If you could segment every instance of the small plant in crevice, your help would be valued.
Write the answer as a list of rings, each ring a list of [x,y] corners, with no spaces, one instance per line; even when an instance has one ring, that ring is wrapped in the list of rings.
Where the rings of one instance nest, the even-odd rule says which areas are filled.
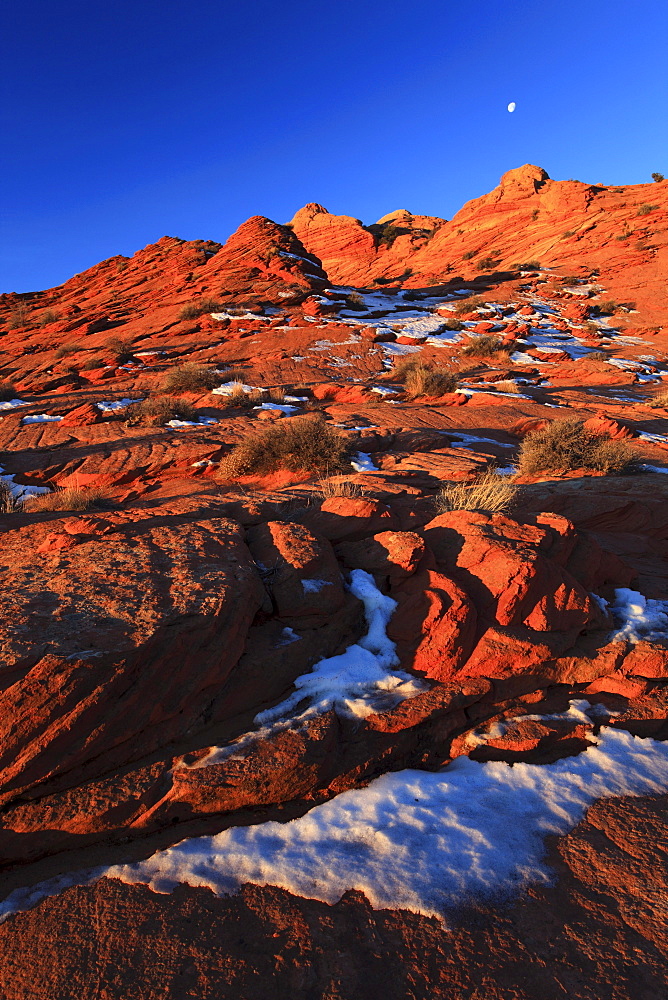
[[[637,211],[637,216],[644,216],[649,214],[660,207],[656,204],[645,203],[640,205]]]
[[[665,178],[663,174],[659,172],[653,172],[651,175],[653,181],[657,183],[664,182]]]
[[[2,381],[0,384],[0,401],[5,402],[16,398],[17,395],[14,383],[7,381]]]

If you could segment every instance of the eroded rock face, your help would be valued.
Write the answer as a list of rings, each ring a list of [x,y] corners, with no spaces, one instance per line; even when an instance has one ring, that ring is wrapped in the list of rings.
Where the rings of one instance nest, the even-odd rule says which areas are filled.
[[[46,526],[6,532],[2,537],[6,610],[1,636],[4,690],[0,698],[2,787],[5,800],[47,782],[60,788],[129,763],[201,726],[215,695],[242,654],[250,625],[263,601],[263,587],[237,524],[222,519],[160,526],[149,519],[116,524],[100,519],[82,525],[87,534],[66,537],[77,543],[72,548],[39,550]]]

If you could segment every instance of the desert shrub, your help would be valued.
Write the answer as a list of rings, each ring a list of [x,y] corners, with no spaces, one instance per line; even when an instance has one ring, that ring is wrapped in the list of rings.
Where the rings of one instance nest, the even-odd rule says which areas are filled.
[[[16,389],[13,383],[8,381],[0,382],[0,401],[8,401],[16,398]]]
[[[27,325],[28,323],[30,312],[27,303],[20,301],[13,308],[9,318],[8,329],[18,329]]]
[[[617,303],[613,300],[605,300],[595,304],[596,309],[599,315],[612,315],[617,309]]]
[[[583,329],[584,332],[591,335],[600,335],[601,329],[593,321],[589,321],[584,324]]]
[[[637,216],[643,216],[649,214],[653,211],[660,207],[656,204],[643,203],[638,209]]]
[[[39,325],[44,326],[51,323],[56,322],[58,318],[58,314],[52,309],[49,309],[42,313],[39,319]]]
[[[320,481],[320,492],[324,500],[335,497],[358,498],[363,497],[363,489],[359,484],[347,479],[325,479]]]
[[[664,175],[661,173],[657,172],[653,172],[651,175],[653,181],[658,183],[664,181],[665,179]]]
[[[460,331],[464,329],[464,325],[461,321],[452,319],[454,320],[447,320],[444,324],[444,328],[451,331]]]
[[[284,419],[258,431],[236,445],[220,464],[219,471],[222,479],[242,475],[265,474],[284,469],[295,471],[304,469],[317,473],[332,473],[346,468],[346,459],[351,444],[321,417],[311,415]]]
[[[608,355],[603,351],[593,351],[584,356],[591,361],[599,361],[604,362],[608,360]]]
[[[104,364],[103,360],[98,357],[91,357],[86,360],[81,366],[80,370],[87,371],[102,368]]]
[[[474,258],[477,254],[480,251],[476,250],[473,250],[466,252],[462,255],[462,259],[465,260],[470,260]]]
[[[410,232],[410,230],[404,227],[399,227],[390,223],[385,223],[381,230],[376,236],[377,244],[380,246],[391,246],[398,237]]]
[[[265,399],[263,391],[259,389],[254,390],[251,392],[245,392],[241,383],[233,386],[232,392],[225,397],[221,397],[227,402],[227,405],[237,407],[244,409],[252,409],[256,406],[260,405]]]
[[[668,408],[668,391],[664,391],[653,398],[649,403],[650,406],[654,408]]]
[[[518,464],[520,472],[531,475],[546,472],[565,472],[577,469],[585,469],[618,475],[629,470],[635,459],[635,451],[624,441],[615,441],[606,436],[595,434],[585,428],[582,421],[575,419],[551,421],[546,427],[528,434],[520,446]]]
[[[479,296],[471,296],[457,302],[455,309],[455,315],[462,315],[476,310],[485,305],[484,299]]]
[[[531,260],[521,263],[515,264],[514,269],[520,271],[524,271],[539,270],[541,266],[539,261],[535,260]]]
[[[410,398],[416,398],[422,396],[440,396],[446,393],[453,392],[457,386],[457,377],[446,369],[433,368],[423,363],[418,363],[403,372],[403,380],[406,393]]]
[[[125,417],[129,425],[136,426],[162,426],[172,419],[177,419],[196,422],[198,418],[197,410],[188,402],[180,398],[165,395],[149,398],[132,404],[125,409]]]
[[[219,301],[209,298],[205,298],[188,303],[181,308],[178,314],[178,319],[194,319],[206,313],[212,313],[220,311],[224,308]]]
[[[461,350],[461,354],[465,356],[470,356],[483,357],[493,355],[499,352],[510,352],[511,348],[503,344],[501,338],[491,335],[470,336],[469,342]]]
[[[29,507],[30,511],[87,510],[92,508],[105,506],[109,502],[107,495],[104,490],[92,487],[88,488],[69,487],[57,489],[51,493],[28,498],[25,505]]]
[[[534,221],[538,218],[539,214],[539,210],[535,208],[532,212],[531,217]]]
[[[348,308],[357,311],[365,310],[367,308],[364,297],[360,292],[350,292],[346,298],[346,304]]]
[[[117,336],[111,336],[105,340],[104,345],[115,358],[117,362],[121,362],[127,360],[132,356],[133,342],[131,338],[124,338]]]
[[[489,256],[481,259],[477,262],[476,267],[478,271],[491,271],[499,267],[501,262],[493,257]]]
[[[208,390],[215,388],[220,385],[223,380],[211,367],[193,362],[187,362],[167,372],[162,384],[163,391],[172,392],[196,391],[201,389]]]
[[[507,511],[517,499],[518,486],[493,470],[490,470],[478,475],[472,483],[449,483],[442,488],[436,499],[437,508],[443,512],[458,510],[482,511],[488,513],[499,513]]]
[[[520,393],[520,388],[514,380],[510,379],[504,379],[496,382],[490,387],[494,390],[507,393]]]
[[[569,238],[575,235],[575,231],[573,230],[567,230],[562,233],[562,237],[565,238]]]
[[[61,344],[55,352],[55,358],[60,359],[78,352],[82,349],[81,345],[77,343]]]

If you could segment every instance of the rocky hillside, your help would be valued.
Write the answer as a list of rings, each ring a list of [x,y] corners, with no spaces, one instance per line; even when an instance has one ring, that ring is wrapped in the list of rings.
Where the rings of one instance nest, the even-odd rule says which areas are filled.
[[[281,998],[450,997],[657,1000],[668,972],[662,903],[668,818],[668,350],[666,303],[668,182],[619,188],[550,179],[539,167],[523,166],[448,221],[397,210],[372,225],[307,204],[287,226],[254,216],[222,245],[166,237],[129,258],[114,257],[45,292],[0,295],[0,521],[5,612],[0,627],[0,803],[2,995],[8,1000]]]

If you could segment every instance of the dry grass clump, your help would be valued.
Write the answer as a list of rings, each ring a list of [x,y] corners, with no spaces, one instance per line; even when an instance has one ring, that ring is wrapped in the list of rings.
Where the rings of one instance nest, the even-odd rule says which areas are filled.
[[[585,358],[590,361],[597,361],[606,362],[608,359],[608,355],[603,351],[593,351],[585,355]]]
[[[249,393],[245,392],[240,381],[237,385],[233,386],[232,392],[228,395],[220,398],[226,400],[226,405],[244,409],[252,409],[265,401],[265,393],[260,389],[256,389]]]
[[[80,367],[80,370],[85,371],[93,370],[101,368],[104,366],[104,362],[101,358],[97,357],[91,357],[84,362]]]
[[[178,315],[178,319],[194,319],[206,313],[212,313],[222,311],[223,307],[220,302],[214,299],[204,298],[199,300],[188,303],[181,308]]]
[[[53,309],[48,309],[40,315],[38,322],[40,326],[44,326],[57,321],[58,319],[58,315]]]
[[[162,389],[167,392],[178,392],[204,390],[210,390],[220,385],[222,381],[230,381],[222,378],[209,366],[193,362],[187,362],[167,372],[162,384]]]
[[[125,411],[125,416],[128,424],[132,426],[162,426],[172,419],[197,422],[198,412],[191,404],[181,398],[169,396],[159,396],[142,400],[127,407]]]
[[[653,398],[648,404],[653,408],[668,408],[668,391],[664,391]]]
[[[607,474],[621,474],[630,470],[636,458],[634,449],[624,441],[613,440],[606,436],[595,434],[585,428],[582,421],[576,419],[554,420],[545,427],[527,435],[520,447],[518,458],[518,468],[521,473],[531,475],[546,472],[564,472],[581,469],[603,472]]]
[[[437,508],[442,512],[458,510],[471,510],[489,513],[503,513],[511,508],[517,497],[520,487],[492,469],[481,474],[471,483],[452,483],[443,487],[436,499]]]
[[[455,390],[457,386],[457,377],[448,370],[436,367],[432,368],[423,363],[418,363],[406,370],[403,379],[406,393],[411,399],[423,396],[440,396]]]
[[[133,341],[129,338],[124,338],[117,336],[113,336],[106,339],[104,345],[115,358],[118,364],[127,360],[131,357],[133,349]]]
[[[520,393],[520,387],[513,379],[504,379],[493,383],[491,387],[494,390],[507,393]]]
[[[467,313],[472,312],[485,305],[484,299],[478,295],[459,300],[454,310],[456,315],[463,315]]]
[[[472,336],[466,346],[461,349],[461,354],[465,356],[474,356],[479,357],[490,356],[502,352],[508,353],[513,349],[503,344],[501,338],[490,335],[480,335],[478,336]]]
[[[56,359],[60,359],[78,352],[82,349],[81,345],[77,343],[67,343],[59,346],[56,350],[54,355]]]
[[[313,472],[328,473],[346,469],[349,442],[321,418],[313,415],[283,419],[256,432],[238,444],[233,449],[220,463],[219,472],[222,479],[244,475],[266,474],[283,469],[297,471],[305,469]]]
[[[331,479],[325,479],[320,481],[320,492],[324,500],[335,497],[354,498],[359,498],[363,496],[363,489],[359,484],[349,480]]]
[[[53,511],[64,510],[69,511],[74,510],[81,511],[104,506],[108,503],[108,497],[104,489],[92,487],[88,488],[69,487],[57,489],[51,493],[29,498],[27,502],[31,511]]]
[[[14,384],[8,381],[0,382],[0,401],[8,401],[16,398],[16,389]]]

